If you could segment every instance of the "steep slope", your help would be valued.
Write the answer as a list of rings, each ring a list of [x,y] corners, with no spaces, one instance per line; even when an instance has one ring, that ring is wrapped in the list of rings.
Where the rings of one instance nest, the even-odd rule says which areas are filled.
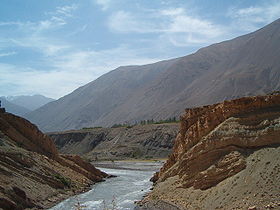
[[[2,107],[5,107],[6,111],[12,113],[16,115],[23,116],[31,111],[31,110],[28,109],[22,106],[20,106],[10,102],[3,97],[0,97],[0,99],[2,103]]]
[[[110,126],[116,123],[133,122],[145,119],[153,119],[157,120],[180,115],[182,110],[186,107],[209,104],[239,97],[266,93],[280,89],[280,42],[280,19],[255,32],[201,49],[193,54],[180,58],[142,66],[121,67],[76,90],[72,93],[29,114],[27,118],[34,122],[41,128],[46,131],[70,129],[93,126]]]
[[[88,163],[82,160],[79,156],[63,155],[59,154],[52,140],[47,136],[39,131],[36,126],[24,119],[8,113],[5,113],[3,109],[0,109],[0,209],[20,209],[31,208],[38,209],[47,208],[53,205],[62,199],[83,191],[87,189],[90,185],[103,179],[107,175]]]
[[[73,131],[68,131],[48,134],[53,140],[60,152],[67,154],[78,154],[90,160],[109,160],[132,159],[134,158],[139,159],[166,158],[170,153],[179,128],[177,123],[168,123],[164,124],[139,125],[131,127],[109,128],[103,128],[85,129]]]
[[[12,96],[6,97],[6,99],[12,103],[25,108],[29,110],[33,111],[38,108],[52,101],[54,101],[54,99],[46,97],[42,95],[38,95],[39,94],[35,95],[30,95]]]
[[[242,98],[230,101],[225,101],[218,104],[190,109],[186,109],[186,113],[181,118],[181,125],[180,132],[176,139],[172,154],[168,160],[158,173],[156,173],[152,179],[156,184],[155,188],[145,200],[149,203],[149,201],[162,200],[166,202],[172,203],[184,209],[246,209],[251,206],[257,206],[256,209],[263,209],[267,206],[277,207],[280,203],[280,193],[279,189],[280,181],[280,160],[279,156],[280,152],[280,95],[263,96]]]

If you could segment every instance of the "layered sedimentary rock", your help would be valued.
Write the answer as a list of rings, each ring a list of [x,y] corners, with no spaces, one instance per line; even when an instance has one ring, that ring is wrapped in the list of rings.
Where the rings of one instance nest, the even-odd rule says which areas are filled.
[[[168,200],[172,202],[179,202],[180,206],[192,209],[194,203],[199,200],[197,208],[207,208],[208,206],[212,208],[243,208],[250,204],[257,203],[268,195],[266,202],[274,202],[274,205],[278,205],[279,195],[280,193],[278,188],[280,180],[279,174],[280,168],[279,150],[280,140],[280,95],[266,95],[268,96],[247,97],[212,105],[191,109],[186,109],[185,113],[181,118],[180,131],[175,141],[173,151],[168,160],[160,171],[153,176],[152,180],[157,183],[154,190],[149,197],[151,199],[159,199]],[[223,185],[226,185],[228,189],[224,189],[223,200],[218,203],[209,201],[219,194]],[[248,193],[248,202],[242,203],[245,196],[241,193],[230,190],[236,186],[241,188]],[[172,195],[165,191],[163,186],[167,186],[175,188]],[[243,181],[251,178],[250,182],[251,186],[247,186]],[[234,183],[235,177],[242,177],[242,181]],[[184,198],[180,197],[185,193],[193,195]],[[176,197],[176,192],[182,195]],[[263,191],[262,196],[257,194]],[[259,205],[264,205],[264,201]],[[267,169],[268,166],[273,168]],[[278,196],[278,200],[274,196]],[[265,162],[262,166],[262,161]],[[224,198],[229,197],[229,200]]]
[[[0,114],[0,208],[5,209],[45,208],[50,206],[62,199],[86,189],[93,183],[103,180],[107,175],[94,167],[77,156],[63,155],[62,157],[58,152],[52,140],[46,135],[39,131],[37,127],[24,119],[8,113],[3,110]]]
[[[161,124],[139,125],[131,127],[107,128],[97,128],[51,133],[48,134],[54,141],[61,153],[68,154],[78,154],[91,160],[107,160],[132,159],[134,158],[139,159],[166,158],[170,153],[179,129],[178,123],[164,123],[166,124]]]

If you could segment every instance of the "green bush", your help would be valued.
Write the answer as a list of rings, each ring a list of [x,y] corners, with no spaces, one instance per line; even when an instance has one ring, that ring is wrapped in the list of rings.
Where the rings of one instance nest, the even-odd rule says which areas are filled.
[[[63,175],[57,174],[53,176],[58,180],[65,186],[69,188],[71,187],[71,180],[68,178],[61,176]]]

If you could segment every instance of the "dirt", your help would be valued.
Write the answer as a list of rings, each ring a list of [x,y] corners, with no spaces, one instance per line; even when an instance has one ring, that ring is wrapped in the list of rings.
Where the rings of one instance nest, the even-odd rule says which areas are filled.
[[[148,203],[162,200],[181,207],[181,208],[190,210],[195,209],[247,209],[254,206],[258,209],[268,209],[269,206],[274,209],[280,209],[280,192],[279,188],[280,184],[280,146],[276,147],[269,147],[254,151],[246,158],[248,165],[243,171],[221,182],[216,186],[206,190],[195,189],[192,187],[187,189],[182,187],[179,176],[170,177],[165,182],[159,183],[154,187],[153,191],[149,194],[148,198],[144,199]],[[159,205],[157,209],[161,209]]]

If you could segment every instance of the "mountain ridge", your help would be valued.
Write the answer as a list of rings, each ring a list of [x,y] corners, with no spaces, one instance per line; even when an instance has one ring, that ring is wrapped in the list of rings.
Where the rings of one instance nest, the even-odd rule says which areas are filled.
[[[47,97],[44,96],[39,94],[34,94],[36,95],[27,95],[11,96],[7,96],[6,99],[7,100],[10,102],[19,106],[21,106],[31,111],[33,111],[42,106],[52,101],[54,101],[54,99]]]
[[[26,114],[32,110],[30,110],[22,106],[17,105],[13,103],[12,103],[9,101],[4,97],[0,97],[1,102],[3,103],[1,105],[3,108],[4,106],[7,111],[20,116],[24,116]]]
[[[56,101],[42,107],[26,116],[45,131],[51,131],[71,129],[78,129],[83,127],[104,126],[109,127],[116,123],[134,123],[138,121],[150,119],[160,120],[180,115],[185,107],[191,107],[215,103],[244,96],[248,96],[264,94],[280,89],[280,75],[279,71],[280,65],[279,59],[280,53],[280,19],[252,33],[202,48],[195,53],[182,57],[141,66],[134,66],[120,67],[81,87]]]

